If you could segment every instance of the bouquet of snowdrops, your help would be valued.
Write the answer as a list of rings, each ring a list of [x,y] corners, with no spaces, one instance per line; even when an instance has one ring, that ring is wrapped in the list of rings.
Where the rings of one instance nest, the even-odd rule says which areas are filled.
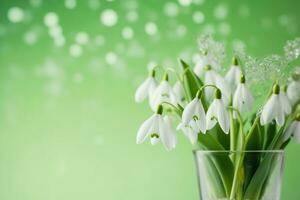
[[[223,55],[222,51],[217,55],[213,53],[216,42],[210,40],[200,47],[201,53],[194,68],[190,67],[185,61],[179,60],[182,70],[167,69],[160,67],[155,67],[150,70],[148,78],[139,86],[135,94],[135,102],[141,102],[148,98],[150,106],[154,113],[150,118],[143,122],[138,131],[136,139],[137,144],[143,143],[148,138],[153,146],[161,142],[168,151],[174,149],[177,143],[175,128],[186,136],[192,144],[198,144],[198,148],[204,150],[229,151],[266,150],[273,150],[284,149],[293,136],[300,143],[300,70],[294,72],[289,80],[280,79],[271,81],[269,91],[264,91],[265,99],[263,103],[257,110],[253,110],[254,99],[248,85],[248,78],[251,83],[251,77],[247,78],[247,70],[241,63],[247,63],[247,56],[241,55],[232,57],[232,63],[227,73],[223,77],[219,71],[220,59]],[[239,177],[247,177],[247,171],[243,164],[247,165],[245,156],[241,153],[240,156],[230,156],[222,162],[224,166],[219,166],[219,173],[226,173],[228,185],[228,197],[236,198],[235,194],[239,189],[237,184]],[[256,174],[252,170],[247,186],[243,186],[242,196],[259,194],[263,183],[261,174],[268,174],[271,169],[267,166],[272,165],[272,158],[268,158],[261,154],[261,162],[257,163]],[[176,78],[175,85],[171,86],[169,79],[171,74]],[[164,72],[159,84],[157,75],[158,70]],[[293,60],[299,56],[299,46],[298,44],[297,54]],[[263,77],[263,71],[257,75]],[[231,166],[232,170],[225,170]],[[242,176],[240,170],[243,170]]]

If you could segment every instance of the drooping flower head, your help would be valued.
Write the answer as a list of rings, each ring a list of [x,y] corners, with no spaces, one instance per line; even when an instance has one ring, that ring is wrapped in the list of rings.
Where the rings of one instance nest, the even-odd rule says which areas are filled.
[[[277,125],[281,126],[284,124],[285,118],[285,114],[282,103],[281,103],[279,95],[280,91],[280,88],[278,84],[275,84],[273,87],[273,91],[271,96],[266,103],[263,108],[262,111],[260,118],[260,122],[262,126],[263,125],[270,123],[273,120],[275,120],[277,124]]]
[[[237,57],[233,57],[232,61],[232,65],[227,73],[225,77],[226,80],[229,84],[231,88],[232,89],[233,89],[239,84],[241,75],[242,75],[242,71],[240,67],[238,58]]]
[[[214,85],[220,89],[222,93],[224,98],[222,99],[225,101],[226,105],[229,101],[231,93],[230,87],[229,86],[227,82],[222,76],[212,69],[211,65],[207,65],[205,68],[205,81],[204,81],[206,85]],[[209,100],[213,99],[213,93],[214,89],[210,87],[209,88],[205,88],[205,96],[207,100]]]
[[[161,141],[165,147],[168,151],[173,149],[176,145],[176,139],[175,134],[171,126],[170,121],[168,118],[163,118],[162,114],[163,110],[163,109],[162,105],[159,105],[157,111],[150,118],[143,122],[138,131],[136,141],[137,145],[143,143],[149,136],[152,145],[156,144]]]
[[[297,143],[300,143],[300,113],[298,113],[296,117],[295,118],[295,119],[291,124],[286,131],[284,135],[283,141],[285,142],[286,141],[292,136],[294,136],[295,139]]]
[[[177,105],[180,101],[175,94],[172,87],[169,82],[169,78],[167,72],[163,77],[162,81],[161,82],[154,91],[152,95],[150,97],[150,105],[153,111],[155,111],[155,110],[158,106],[159,105],[165,102],[168,103],[175,105]]]
[[[201,99],[201,91],[198,91],[196,97],[189,103],[187,105],[184,109],[182,115],[182,121],[177,128],[182,130],[184,134],[188,137],[192,144],[195,144],[197,141],[197,137],[200,132],[205,133],[206,133],[206,120],[205,113],[200,97]]]
[[[176,99],[180,100],[181,105],[182,103],[185,99],[185,95],[183,86],[181,82],[179,81],[177,81],[174,85],[173,87],[173,91],[176,96]]]
[[[146,98],[151,96],[157,85],[157,81],[155,79],[155,70],[151,70],[147,79],[143,81],[141,85],[137,88],[135,95],[135,101],[139,103],[140,102],[141,102]]]
[[[287,90],[287,86],[285,86],[287,85],[283,86],[281,91],[280,92],[279,96],[281,105],[285,114],[287,115],[291,113],[292,110],[290,101],[287,96],[286,92]]]
[[[209,130],[213,128],[218,122],[220,126],[224,133],[228,134],[229,132],[229,114],[227,109],[224,103],[222,98],[222,94],[220,89],[217,89],[215,92],[215,98],[209,107],[206,116],[206,125],[207,130]]]
[[[298,74],[296,71],[292,76],[292,80],[291,81],[288,85],[287,90],[286,92],[289,99],[292,105],[296,103],[300,98],[300,69]]]
[[[246,84],[246,80],[244,75],[241,75],[239,83],[238,82],[237,88],[234,94],[233,101],[233,107],[237,109],[241,114],[251,110],[253,102],[253,97],[251,93]],[[235,119],[237,117],[235,111],[233,115]]]

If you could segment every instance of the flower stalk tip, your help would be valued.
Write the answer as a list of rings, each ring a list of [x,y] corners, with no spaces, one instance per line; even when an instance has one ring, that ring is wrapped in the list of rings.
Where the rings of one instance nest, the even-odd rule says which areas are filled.
[[[245,76],[242,74],[240,78],[240,83],[244,84],[246,81]]]
[[[156,113],[160,115],[162,115],[163,111],[163,106],[161,104],[159,105],[158,106]]]
[[[199,89],[196,94],[196,98],[201,99],[202,94],[202,90],[200,89]]]
[[[278,95],[280,92],[280,86],[277,84],[276,83],[273,87],[273,94],[274,94]]]
[[[300,113],[298,113],[295,118],[296,121],[300,121]]]
[[[149,77],[153,77],[154,78],[156,74],[155,70],[151,70],[149,73]]]
[[[235,56],[232,58],[232,64],[236,66],[240,65],[239,64],[238,58]]]
[[[162,80],[165,81],[163,80],[168,81],[169,79],[169,77],[167,73],[165,73]]]
[[[215,94],[215,99],[221,99],[222,98],[222,94],[220,89],[216,89]]]
[[[283,85],[285,86],[282,86],[282,91],[286,93],[287,91],[288,86],[287,85]]]
[[[210,71],[212,69],[211,64],[210,66],[209,64],[204,67],[204,68],[206,71]]]

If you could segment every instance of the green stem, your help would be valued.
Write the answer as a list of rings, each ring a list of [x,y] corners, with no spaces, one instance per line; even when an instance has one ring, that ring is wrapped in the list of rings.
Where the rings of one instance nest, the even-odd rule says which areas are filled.
[[[235,135],[235,131],[232,131],[232,129],[234,130],[235,129],[233,116],[233,112],[234,110],[237,114],[238,120],[240,124],[240,131],[241,132],[237,133],[242,135],[239,135],[242,139],[238,141],[241,143],[241,149],[239,150],[243,150],[245,148],[244,139],[243,126],[243,122],[242,117],[239,111],[235,108],[231,106],[229,106],[228,109],[230,109],[230,116],[231,130],[230,134],[231,144],[230,145],[233,150],[231,150],[234,156],[232,158],[233,162],[235,166],[234,176],[233,178],[233,182],[230,194],[230,200],[235,198],[239,182],[238,180],[239,176],[239,171],[242,166],[244,157],[244,153],[241,151],[237,151],[236,140],[236,139],[238,135]]]
[[[180,115],[179,114],[179,113],[183,113],[182,112],[181,110],[171,103],[167,102],[162,102],[161,105],[166,104],[172,107],[179,112],[175,112],[178,113],[179,116],[180,117],[182,116]]]

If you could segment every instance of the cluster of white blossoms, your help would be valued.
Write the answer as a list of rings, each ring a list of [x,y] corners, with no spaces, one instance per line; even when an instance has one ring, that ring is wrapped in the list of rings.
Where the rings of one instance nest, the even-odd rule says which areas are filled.
[[[175,120],[170,116],[175,113],[179,115],[180,119],[177,129],[182,131],[192,144],[197,144],[199,134],[206,134],[218,124],[223,133],[228,134],[231,132],[230,120],[239,120],[243,122],[242,118],[251,114],[254,99],[246,83],[246,78],[237,56],[233,58],[232,65],[224,77],[217,71],[215,61],[211,59],[208,53],[204,52],[198,59],[193,71],[188,68],[181,75],[172,87],[167,71],[159,84],[155,72],[156,68],[151,70],[149,76],[138,88],[135,94],[135,98],[136,102],[141,102],[148,98],[150,107],[155,113],[141,125],[138,131],[136,141],[139,144],[144,142],[149,137],[152,145],[156,144],[161,141],[167,150],[172,150],[176,145],[176,134],[172,124]],[[293,78],[287,86],[280,87],[279,83],[274,83],[271,91],[268,95],[265,104],[259,112],[254,112],[258,117],[257,121],[263,126],[273,123],[276,123],[278,127],[282,127],[287,120],[287,116],[293,116],[296,111],[294,106],[299,104],[300,94],[300,76],[296,73]],[[287,128],[285,136],[286,140],[293,134],[300,143],[300,116],[292,118],[293,123]],[[184,80],[188,73],[193,77],[196,82],[201,82],[202,84],[194,95],[189,95],[186,88],[187,84]]]

